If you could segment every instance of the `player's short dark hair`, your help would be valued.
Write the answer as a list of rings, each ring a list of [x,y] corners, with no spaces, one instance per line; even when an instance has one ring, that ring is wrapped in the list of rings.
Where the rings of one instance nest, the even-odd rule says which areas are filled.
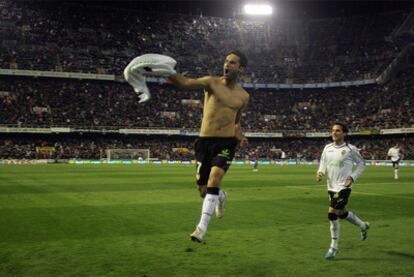
[[[344,133],[348,133],[349,130],[348,129],[346,125],[340,122],[334,122],[332,125],[332,126],[337,125],[341,126],[341,128]]]
[[[235,50],[231,51],[228,55],[233,54],[239,57],[240,61],[240,66],[245,67],[246,67],[248,62],[247,58],[245,54],[239,50]]]

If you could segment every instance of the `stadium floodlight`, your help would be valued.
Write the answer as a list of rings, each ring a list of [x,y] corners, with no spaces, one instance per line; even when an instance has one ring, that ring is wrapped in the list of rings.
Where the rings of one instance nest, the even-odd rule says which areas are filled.
[[[267,4],[247,4],[244,6],[244,10],[245,14],[252,15],[271,15],[273,12],[272,6],[271,6]]]

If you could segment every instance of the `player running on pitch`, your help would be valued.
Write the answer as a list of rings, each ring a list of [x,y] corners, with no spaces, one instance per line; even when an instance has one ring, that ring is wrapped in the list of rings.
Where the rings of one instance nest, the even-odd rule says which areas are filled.
[[[398,179],[399,163],[399,162],[401,159],[402,153],[401,148],[399,143],[396,143],[394,146],[389,149],[387,155],[387,159],[391,159],[394,170],[394,179]]]
[[[330,224],[331,240],[331,244],[329,249],[324,258],[329,260],[334,258],[338,252],[338,245],[340,233],[340,224],[338,219],[345,219],[351,223],[359,227],[361,231],[361,240],[367,239],[367,234],[369,227],[369,223],[363,221],[351,211],[347,211],[346,206],[351,193],[352,185],[362,173],[364,169],[364,161],[357,148],[354,146],[345,142],[345,137],[348,132],[347,127],[340,123],[334,123],[332,127],[332,138],[333,142],[325,146],[320,161],[320,165],[316,175],[316,180],[319,182],[326,173],[327,175],[327,182],[330,205],[328,211],[328,216]],[[358,164],[356,170],[352,171],[354,163]]]
[[[247,64],[247,60],[245,56],[242,52],[236,50],[229,53],[225,59],[223,67],[223,76],[219,77],[208,76],[196,79],[188,78],[179,74],[170,75],[169,78],[173,84],[179,87],[187,89],[204,89],[204,103],[203,116],[201,125],[200,136],[197,140],[195,146],[195,151],[197,166],[196,179],[201,196],[204,197],[201,218],[195,230],[190,236],[193,241],[202,242],[206,233],[211,217],[216,209],[216,216],[220,218],[223,216],[225,202],[228,195],[220,188],[222,180],[230,165],[235,153],[238,143],[242,145],[248,143],[241,130],[240,123],[241,116],[243,111],[246,107],[249,100],[249,95],[237,82],[238,77],[244,70]]]

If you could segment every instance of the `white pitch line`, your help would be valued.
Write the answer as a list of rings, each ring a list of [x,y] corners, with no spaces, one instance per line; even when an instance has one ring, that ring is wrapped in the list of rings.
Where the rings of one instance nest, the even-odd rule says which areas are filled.
[[[360,194],[378,196],[392,198],[414,200],[414,197],[399,196],[382,194],[376,193],[361,192],[357,191],[352,191],[352,194]],[[286,186],[286,188],[303,189],[319,189],[319,188],[312,186]],[[318,185],[316,186],[320,186],[322,185]]]
[[[352,186],[355,187],[366,186],[377,185],[375,186],[384,185],[411,185],[414,183],[406,182],[387,182],[385,183],[357,183]],[[297,185],[287,186],[290,187],[317,187],[322,186],[326,187],[327,186],[326,183],[325,184],[307,185]]]
[[[377,196],[392,198],[403,199],[414,200],[414,197],[400,196],[390,195],[375,193],[362,192],[356,191],[351,192],[354,194],[361,194]]]

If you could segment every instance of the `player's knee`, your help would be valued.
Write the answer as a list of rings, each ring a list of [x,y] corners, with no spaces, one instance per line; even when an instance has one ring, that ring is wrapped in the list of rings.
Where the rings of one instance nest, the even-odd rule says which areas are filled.
[[[341,219],[346,219],[348,216],[348,211],[345,212],[340,214],[337,216]]]
[[[328,215],[328,219],[331,221],[337,220],[338,218],[338,216],[334,213],[329,212]]]

